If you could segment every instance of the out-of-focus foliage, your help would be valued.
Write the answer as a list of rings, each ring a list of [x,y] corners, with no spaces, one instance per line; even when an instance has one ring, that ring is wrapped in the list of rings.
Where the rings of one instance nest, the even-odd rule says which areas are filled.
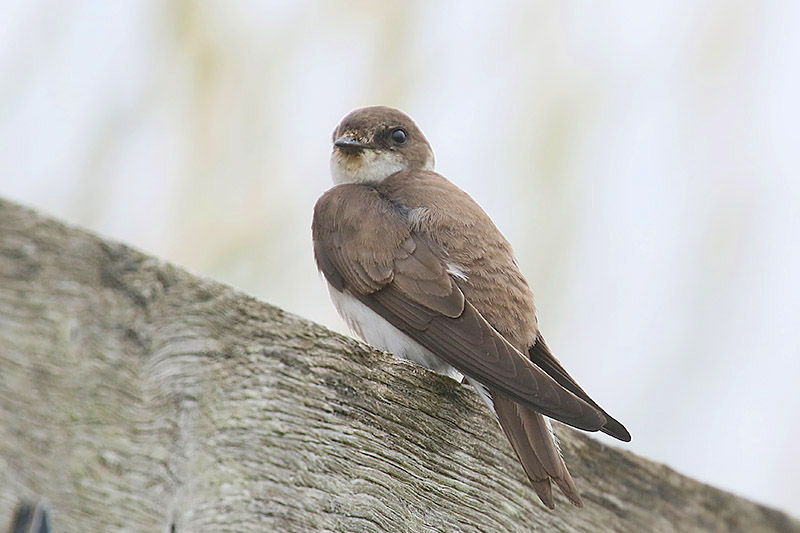
[[[330,185],[327,159],[332,128],[350,109],[376,102],[400,107],[416,118],[435,148],[439,170],[477,198],[516,247],[520,264],[537,292],[542,329],[556,352],[591,394],[632,430],[631,449],[716,485],[800,514],[800,463],[795,452],[800,436],[800,349],[796,338],[800,316],[800,167],[796,119],[800,115],[799,4],[721,1],[652,4],[398,2],[190,2],[186,1],[64,2],[0,2],[0,192],[240,287],[275,304],[342,330],[312,262],[309,229],[313,201]]]

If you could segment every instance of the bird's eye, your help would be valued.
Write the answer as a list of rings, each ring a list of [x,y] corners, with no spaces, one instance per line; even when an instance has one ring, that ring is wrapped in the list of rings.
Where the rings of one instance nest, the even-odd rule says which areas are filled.
[[[404,144],[407,140],[407,134],[405,130],[401,128],[396,128],[391,133],[391,138],[395,143],[400,144]]]

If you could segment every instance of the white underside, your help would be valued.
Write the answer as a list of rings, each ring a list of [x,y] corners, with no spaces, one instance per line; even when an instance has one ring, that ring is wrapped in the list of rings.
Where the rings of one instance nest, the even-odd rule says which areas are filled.
[[[328,284],[329,292],[335,307],[350,329],[358,336],[366,342],[380,349],[391,353],[397,357],[413,361],[427,368],[450,377],[459,381],[463,378],[462,374],[429,350],[425,348],[405,334],[351,295],[337,290]]]
[[[412,361],[438,373],[448,376],[460,382],[464,379],[464,375],[429,350],[419,344],[350,294],[340,292],[328,284],[329,293],[336,309],[350,329],[363,340],[373,346],[390,353],[399,358]],[[494,406],[488,391],[485,386],[471,378],[466,377],[466,381],[473,386],[481,399],[496,416]]]

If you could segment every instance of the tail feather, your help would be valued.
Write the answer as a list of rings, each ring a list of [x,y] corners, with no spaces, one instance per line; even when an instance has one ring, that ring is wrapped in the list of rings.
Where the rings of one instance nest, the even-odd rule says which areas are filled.
[[[552,494],[551,481],[555,483],[566,497],[577,507],[583,507],[582,500],[557,446],[550,426],[542,415],[513,401],[504,395],[493,392],[491,396],[499,422],[517,455],[537,494],[542,502],[552,510],[555,506]]]

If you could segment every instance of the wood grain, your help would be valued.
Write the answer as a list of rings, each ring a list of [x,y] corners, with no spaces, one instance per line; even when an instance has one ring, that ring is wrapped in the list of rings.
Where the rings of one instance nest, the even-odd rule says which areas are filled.
[[[0,200],[0,529],[7,526],[20,499],[45,497],[50,503],[52,527],[59,532],[114,531],[198,532],[307,531],[645,531],[800,531],[800,523],[784,514],[689,479],[664,466],[602,444],[580,433],[558,426],[562,447],[587,507],[575,510],[559,495],[555,512],[541,506],[495,421],[471,391],[453,381],[387,355],[213,281],[200,278],[130,248],[66,226],[13,203]]]

